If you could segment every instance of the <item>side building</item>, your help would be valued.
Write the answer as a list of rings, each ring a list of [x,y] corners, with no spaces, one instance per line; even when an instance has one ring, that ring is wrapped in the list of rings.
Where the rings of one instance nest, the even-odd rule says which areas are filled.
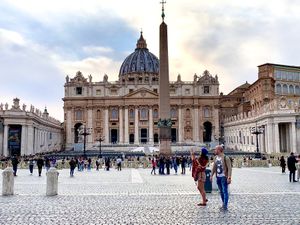
[[[246,109],[240,111],[235,115],[228,116],[224,120],[224,134],[226,147],[230,149],[254,152],[258,150],[263,153],[283,153],[296,152],[300,153],[300,67],[266,63],[262,65],[258,66],[258,80],[248,87],[243,94],[243,99],[238,107]],[[256,137],[255,130],[260,133]]]
[[[66,77],[64,103],[64,120],[66,135],[66,145],[67,149],[73,148],[75,144],[83,141],[79,131],[83,127],[88,128],[91,134],[87,136],[87,149],[91,149],[96,144],[98,139],[102,137],[104,145],[125,146],[137,146],[141,144],[152,146],[158,144],[159,140],[159,131],[157,125],[159,117],[159,96],[159,62],[158,58],[147,49],[147,45],[142,33],[136,45],[135,51],[126,58],[122,64],[119,71],[119,80],[112,82],[108,81],[108,76],[104,75],[103,81],[94,81],[92,76],[85,77],[80,71],[72,78]],[[193,81],[181,81],[181,75],[177,75],[177,80],[169,83],[170,93],[170,116],[172,119],[172,139],[173,145],[209,143],[219,138],[219,82],[217,76],[212,76],[208,71],[204,71],[201,77],[195,74]]]
[[[61,150],[63,142],[63,132],[61,122],[49,116],[46,108],[43,113],[39,110],[31,106],[29,110],[26,110],[26,105],[24,104],[20,107],[20,99],[15,98],[11,107],[10,108],[7,102],[4,106],[2,102],[0,105],[0,155],[4,156],[21,155],[26,155],[56,151]]]

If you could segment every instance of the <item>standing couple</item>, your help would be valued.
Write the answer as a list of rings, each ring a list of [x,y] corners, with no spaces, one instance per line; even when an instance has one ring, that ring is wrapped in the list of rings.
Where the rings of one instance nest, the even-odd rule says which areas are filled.
[[[215,149],[215,156],[214,163],[211,176],[211,181],[212,183],[212,178],[216,173],[217,183],[218,187],[222,201],[222,205],[221,210],[227,211],[228,207],[228,201],[229,197],[228,192],[228,186],[231,182],[232,167],[230,158],[224,155],[223,147],[219,145]],[[199,203],[198,206],[206,206],[207,202],[205,190],[204,185],[206,178],[205,170],[209,161],[207,154],[208,154],[208,150],[202,147],[200,157],[196,158],[193,151],[191,151],[191,156],[193,164],[192,175],[195,181],[198,181],[198,189],[202,197],[202,203]]]

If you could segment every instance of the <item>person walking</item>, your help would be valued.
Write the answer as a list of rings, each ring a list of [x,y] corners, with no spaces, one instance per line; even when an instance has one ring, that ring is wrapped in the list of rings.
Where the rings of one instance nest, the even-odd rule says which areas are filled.
[[[96,165],[96,170],[99,171],[100,162],[100,158],[98,158],[95,163]]]
[[[40,178],[42,172],[42,168],[44,165],[44,161],[42,157],[40,156],[38,156],[38,158],[36,162],[38,169],[38,173]]]
[[[281,155],[280,161],[280,165],[282,169],[282,173],[285,173],[286,167],[286,162],[283,155],[282,157]]]
[[[119,156],[116,161],[117,165],[117,170],[120,171],[121,171],[122,160],[120,156]]]
[[[51,165],[50,160],[47,156],[45,159],[45,163],[46,171],[48,171],[49,170]]]
[[[298,161],[296,165],[297,171],[297,180],[299,183],[300,177],[300,153],[298,156]]]
[[[184,175],[186,172],[186,165],[187,161],[186,157],[182,155],[181,160],[181,166],[182,172],[180,173]]]
[[[179,157],[175,156],[177,157],[173,157],[172,160],[173,167],[176,175],[177,175],[178,169],[177,158]]]
[[[74,177],[74,171],[76,167],[76,160],[75,162],[74,158],[71,158],[70,162],[69,160],[70,170],[70,177]]]
[[[170,171],[171,161],[169,157],[169,155],[166,159],[166,165],[167,175],[170,175]]]
[[[291,152],[289,157],[288,158],[287,163],[288,169],[290,172],[289,176],[289,180],[290,182],[294,181],[292,182],[297,182],[296,178],[295,180],[296,165],[297,161],[296,157],[295,157],[293,152]]]
[[[222,146],[218,145],[215,149],[215,154],[216,156],[214,160],[214,163],[211,176],[211,182],[214,175],[216,174],[218,188],[219,190],[223,205],[220,209],[226,211],[228,208],[228,203],[229,197],[228,190],[228,186],[231,182],[232,168],[231,161],[229,157],[224,155],[223,149]]]
[[[34,160],[32,156],[31,156],[29,160],[29,167],[30,175],[34,174],[33,173],[34,164]]]
[[[19,161],[16,155],[14,155],[11,160],[11,164],[12,162],[14,176],[17,176],[17,169],[19,162]]]
[[[155,176],[156,174],[156,170],[155,172],[157,164],[156,161],[156,159],[153,157],[151,161],[152,167],[151,176],[153,172],[154,174]]]
[[[202,203],[199,203],[196,205],[201,206],[206,206],[208,199],[207,201],[204,185],[206,181],[206,175],[205,171],[208,163],[209,161],[208,155],[208,151],[206,148],[202,148],[200,157],[197,160],[196,158],[193,150],[191,150],[192,170],[192,177],[193,177],[195,182],[197,182],[197,187],[202,197]]]
[[[165,165],[165,157],[161,155],[159,161],[159,174],[161,175],[165,175],[164,171]]]

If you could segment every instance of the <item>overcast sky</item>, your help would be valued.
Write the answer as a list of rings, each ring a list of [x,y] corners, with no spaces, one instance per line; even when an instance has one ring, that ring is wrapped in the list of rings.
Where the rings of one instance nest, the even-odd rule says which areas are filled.
[[[158,30],[161,19],[161,11],[160,0],[42,0],[0,0],[0,102],[11,104],[14,97],[21,98],[21,104],[33,105],[43,110],[46,105],[51,116],[63,120],[63,99],[65,78],[67,74],[72,78],[79,69],[86,76],[92,73],[93,81],[103,80],[103,74],[108,74],[110,82],[117,80],[119,68],[127,55],[134,51],[141,27],[150,51],[158,56]],[[191,81],[195,73],[201,75],[206,68],[212,75],[218,74],[220,83],[220,91],[227,93],[239,85],[247,81],[251,83],[257,79],[257,66],[268,62],[291,65],[299,65],[300,47],[300,32],[299,28],[300,20],[300,2],[295,0],[169,0],[165,7],[165,20],[168,25],[169,41],[170,79],[176,80],[177,74],[181,74],[182,80]]]

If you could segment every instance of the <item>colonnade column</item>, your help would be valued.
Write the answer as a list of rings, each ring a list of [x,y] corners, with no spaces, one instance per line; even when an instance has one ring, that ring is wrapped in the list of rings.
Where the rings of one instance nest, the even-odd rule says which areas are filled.
[[[3,143],[3,154],[4,156],[8,156],[9,155],[8,148],[8,125],[5,125],[4,123],[4,128]]]
[[[193,129],[194,127],[193,132],[194,130],[193,134],[194,132],[193,138],[194,142],[199,142],[199,110],[197,104],[194,109],[194,124]]]
[[[109,142],[109,123],[108,119],[109,120],[108,116],[109,116],[108,112],[108,108],[106,107],[105,106],[104,115],[105,113],[104,118],[104,129],[105,143],[108,144]]]
[[[136,106],[135,111],[135,129],[134,140],[134,144],[139,144],[139,136],[138,121],[139,123],[138,118],[138,109]]]
[[[87,128],[91,128],[90,133],[91,134],[87,136],[87,142],[90,144],[94,143],[93,142],[93,128],[92,130],[93,126],[93,113],[92,109],[88,109],[87,114],[88,118],[87,119]]]
[[[278,153],[280,152],[280,144],[279,139],[280,141],[279,132],[279,125],[280,124],[276,123],[274,125],[274,132],[275,130],[274,134],[275,133],[274,137],[275,141],[275,152]]]
[[[183,141],[182,136],[183,138],[183,130],[182,121],[183,123],[182,118],[182,106],[180,105],[178,109],[178,124],[179,122],[178,127],[178,135],[179,135],[178,139],[179,143],[182,143]]]
[[[297,152],[297,144],[296,133],[296,129],[295,122],[292,122],[291,125],[291,136],[290,134],[291,138],[291,152],[295,152],[293,153]]]
[[[71,110],[69,110],[67,111],[67,115],[66,120],[67,118],[66,125],[66,139],[67,145],[70,144],[71,144],[75,141],[73,140],[72,139],[72,114]]]
[[[123,110],[121,105],[119,108],[119,143],[123,143],[124,142],[123,137]]]
[[[126,105],[125,110],[125,120],[124,129],[125,127],[124,134],[124,143],[127,144],[129,143],[129,136],[128,121],[128,108]]]
[[[24,154],[26,155],[28,150],[27,147],[28,136],[27,133],[27,125],[22,125],[21,132],[21,153],[19,154],[24,155]]]
[[[152,144],[154,143],[153,136],[153,110],[151,106],[149,109],[149,143]]]
[[[27,139],[28,137],[27,142],[27,154],[30,155],[28,154],[33,154],[34,148],[33,150],[34,146],[34,136],[33,127],[34,126],[30,125],[28,127],[27,133],[28,131]]]

